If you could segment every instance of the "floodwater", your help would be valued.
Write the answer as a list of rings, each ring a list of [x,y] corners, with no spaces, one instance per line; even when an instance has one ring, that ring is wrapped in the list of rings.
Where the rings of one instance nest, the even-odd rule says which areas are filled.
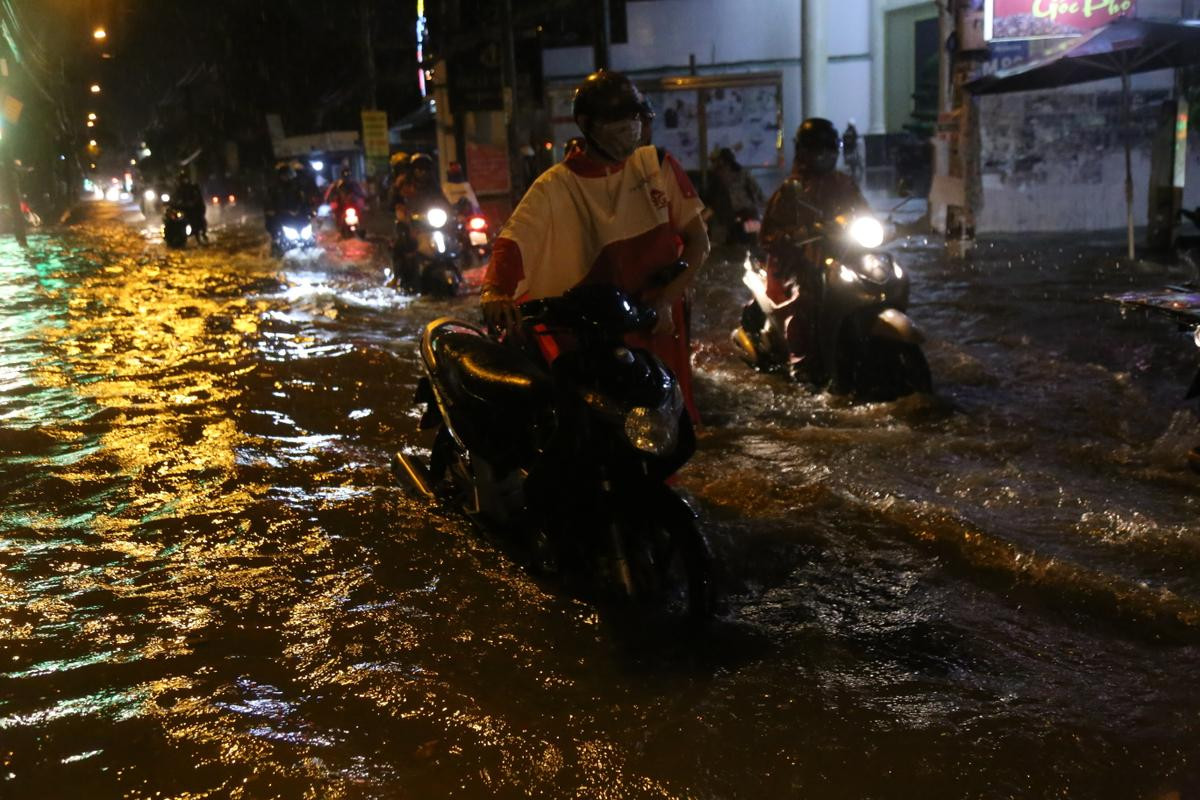
[[[910,240],[899,254],[914,276],[913,316],[926,328],[937,396],[858,406],[748,371],[726,342],[742,299],[737,262],[713,261],[697,294],[698,392],[705,423],[697,456],[680,477],[718,556],[723,611],[705,633],[652,638],[529,576],[460,518],[423,507],[396,484],[388,468],[392,450],[422,444],[409,400],[419,372],[415,338],[423,323],[442,313],[474,314],[474,302],[409,301],[385,289],[369,243],[351,242],[307,260],[273,261],[254,226],[216,230],[210,247],[173,253],[110,205],[96,204],[88,223],[32,237],[28,251],[0,242],[0,798],[361,798],[1164,798],[1200,796],[1200,479],[1183,465],[1200,427],[1182,400],[1198,352],[1173,325],[1096,301],[1103,292],[1158,287],[1174,274],[1119,267],[1120,241],[991,240],[968,266],[946,263],[937,247]]]

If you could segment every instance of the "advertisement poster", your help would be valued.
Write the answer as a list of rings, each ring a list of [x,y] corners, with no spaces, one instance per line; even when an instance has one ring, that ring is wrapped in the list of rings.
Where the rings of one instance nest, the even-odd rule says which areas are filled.
[[[780,132],[778,89],[773,85],[735,87],[709,90],[705,106],[708,149],[710,153],[721,148],[728,147],[743,166],[773,167],[778,165]]]
[[[694,90],[683,91],[651,92],[647,94],[656,112],[653,134],[654,143],[670,152],[686,170],[699,170],[701,165],[700,152],[698,93]]]
[[[1131,16],[1136,8],[1136,0],[985,0],[984,35],[989,41],[1027,39],[1074,37],[1094,30],[1122,17]]]

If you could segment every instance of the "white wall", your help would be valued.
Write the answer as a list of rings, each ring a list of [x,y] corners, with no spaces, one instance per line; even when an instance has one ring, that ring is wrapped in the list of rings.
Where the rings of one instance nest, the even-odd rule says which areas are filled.
[[[801,8],[804,0],[658,0],[627,3],[628,43],[611,46],[612,69],[630,73],[633,78],[687,73],[690,56],[694,55],[699,75],[765,71],[781,73],[785,140],[784,164],[791,164],[791,137],[802,120],[802,49]],[[870,119],[870,50],[871,0],[825,0],[825,56],[830,59],[821,113],[843,128],[848,120],[854,118],[861,133],[865,133]],[[591,48],[565,48],[544,51],[543,67],[546,80],[578,79],[592,71]]]

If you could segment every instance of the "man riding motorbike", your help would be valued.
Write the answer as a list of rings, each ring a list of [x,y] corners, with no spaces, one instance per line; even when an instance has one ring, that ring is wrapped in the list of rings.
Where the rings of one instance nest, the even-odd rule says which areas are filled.
[[[360,184],[352,178],[351,171],[347,168],[343,168],[337,181],[330,186],[325,195],[325,201],[330,207],[332,214],[343,234],[347,233],[344,229],[343,220],[346,208],[354,208],[360,220],[366,204],[366,193]]]
[[[191,226],[192,235],[196,237],[197,241],[203,243],[207,242],[206,206],[203,194],[198,184],[191,180],[190,176],[186,170],[180,170],[177,175],[176,185],[172,193],[175,203],[185,212],[187,224]]]
[[[392,200],[395,217],[395,228],[396,238],[393,248],[394,273],[389,285],[393,287],[404,285],[411,289],[416,287],[419,279],[419,268],[416,261],[418,245],[417,236],[411,227],[414,215],[427,215],[431,208],[438,208],[445,212],[447,220],[454,217],[452,209],[436,179],[433,160],[427,153],[417,153],[408,160],[407,176],[394,192]]]
[[[583,147],[546,171],[533,183],[498,236],[485,276],[480,305],[489,325],[519,335],[518,302],[557,296],[582,283],[610,283],[658,309],[658,324],[651,335],[630,336],[632,345],[644,347],[661,358],[677,377],[693,419],[697,416],[691,396],[690,362],[682,308],[685,291],[709,252],[709,242],[701,216],[702,205],[683,169],[672,156],[651,146],[640,147],[642,118],[650,109],[637,87],[622,74],[601,70],[587,77],[574,93],[573,115],[586,140]],[[655,274],[681,257],[689,267],[663,287],[652,286]],[[537,336],[543,355],[552,361],[564,343]],[[682,255],[676,237],[682,240]]]
[[[769,200],[760,232],[760,242],[767,252],[767,295],[773,302],[782,303],[798,291],[800,301],[796,305],[796,312],[784,325],[791,359],[789,367],[794,380],[808,380],[806,363],[815,344],[813,331],[820,294],[820,266],[824,258],[819,238],[813,241],[817,223],[844,213],[869,210],[869,206],[851,176],[836,171],[840,150],[840,137],[832,122],[822,118],[809,118],[800,125],[795,138],[795,158],[791,175]]]
[[[280,255],[279,233],[284,224],[298,225],[300,220],[307,220],[311,213],[308,195],[300,177],[296,172],[294,165],[282,161],[276,166],[274,179],[268,189],[264,208],[265,226],[271,238],[273,254]]]

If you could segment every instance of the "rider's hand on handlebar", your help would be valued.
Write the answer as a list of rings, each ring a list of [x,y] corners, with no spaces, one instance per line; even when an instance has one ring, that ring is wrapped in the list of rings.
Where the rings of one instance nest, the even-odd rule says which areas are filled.
[[[516,302],[510,297],[492,293],[485,289],[481,297],[481,308],[485,322],[492,331],[503,331],[512,336],[519,336],[521,331],[520,322],[520,314]]]

